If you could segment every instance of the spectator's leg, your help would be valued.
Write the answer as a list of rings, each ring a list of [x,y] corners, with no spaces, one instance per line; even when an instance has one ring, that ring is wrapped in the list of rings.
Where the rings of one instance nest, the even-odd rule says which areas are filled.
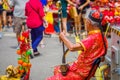
[[[34,29],[33,28],[31,32],[32,44],[33,52],[38,52],[37,48],[39,44],[43,37],[43,30],[46,29],[42,26],[39,27]]]
[[[7,12],[5,11],[4,10],[2,16],[3,14],[3,23],[4,27],[3,27],[6,32],[7,24]]]
[[[0,40],[2,37],[2,15],[0,13]]]

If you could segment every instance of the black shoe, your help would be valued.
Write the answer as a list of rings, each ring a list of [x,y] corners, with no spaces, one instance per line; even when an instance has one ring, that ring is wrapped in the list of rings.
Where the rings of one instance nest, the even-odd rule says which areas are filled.
[[[31,54],[30,53],[30,58],[33,59],[33,55]]]
[[[39,56],[41,54],[38,52],[34,52],[34,54],[33,52],[34,56]]]

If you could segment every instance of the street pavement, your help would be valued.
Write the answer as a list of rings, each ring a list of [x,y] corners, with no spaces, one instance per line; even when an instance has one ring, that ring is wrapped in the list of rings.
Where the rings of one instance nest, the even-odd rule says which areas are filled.
[[[45,46],[44,48],[38,47],[39,51],[40,51],[41,55],[30,60],[32,64],[30,76],[30,80],[45,80],[45,78],[46,78],[53,75],[53,72],[54,66],[59,65],[62,63],[62,56],[63,52],[62,43],[59,42],[58,36],[55,36],[55,35],[51,37],[47,36],[45,36],[44,40]],[[15,37],[15,33],[13,33],[12,28],[8,28],[7,30],[9,31],[5,32],[4,31],[4,35],[2,39],[0,39],[0,75],[4,75],[5,73],[5,71],[8,65],[12,65],[16,66],[18,65],[17,62],[17,58],[20,57],[16,54],[17,42]],[[71,62],[75,60],[78,54],[75,52],[70,52],[68,53],[72,53],[67,56],[67,62]],[[74,38],[70,37],[69,38],[70,40],[74,42]]]
[[[30,76],[30,80],[45,80],[45,78],[46,78],[53,75],[53,72],[54,66],[59,65],[62,63],[62,56],[63,52],[62,43],[59,42],[58,36],[54,36],[50,37],[45,36],[44,39],[45,46],[44,48],[38,47],[39,51],[40,51],[41,55],[30,60],[32,64]],[[0,75],[4,75],[5,73],[5,71],[8,65],[12,65],[16,66],[18,65],[17,62],[17,58],[20,57],[16,54],[17,42],[15,37],[15,33],[13,33],[12,28],[8,28],[8,31],[3,33],[5,34],[4,35],[2,39],[0,39]],[[69,53],[66,58],[67,62],[72,62],[76,59],[78,55],[77,52],[69,52]],[[74,37],[67,37],[74,43],[75,43]],[[110,40],[109,41],[110,43]]]

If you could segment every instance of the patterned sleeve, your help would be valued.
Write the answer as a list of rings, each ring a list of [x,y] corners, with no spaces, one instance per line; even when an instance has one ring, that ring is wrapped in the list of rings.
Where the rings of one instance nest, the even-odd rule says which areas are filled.
[[[92,47],[94,43],[94,41],[93,36],[92,38],[91,36],[81,41],[80,43],[84,49],[84,51],[85,51]]]

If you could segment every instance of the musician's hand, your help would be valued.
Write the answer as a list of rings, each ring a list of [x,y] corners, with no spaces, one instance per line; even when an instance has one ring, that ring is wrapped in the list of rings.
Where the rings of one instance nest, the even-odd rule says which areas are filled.
[[[65,32],[60,32],[59,37],[60,42],[62,42],[62,38],[65,37]]]

